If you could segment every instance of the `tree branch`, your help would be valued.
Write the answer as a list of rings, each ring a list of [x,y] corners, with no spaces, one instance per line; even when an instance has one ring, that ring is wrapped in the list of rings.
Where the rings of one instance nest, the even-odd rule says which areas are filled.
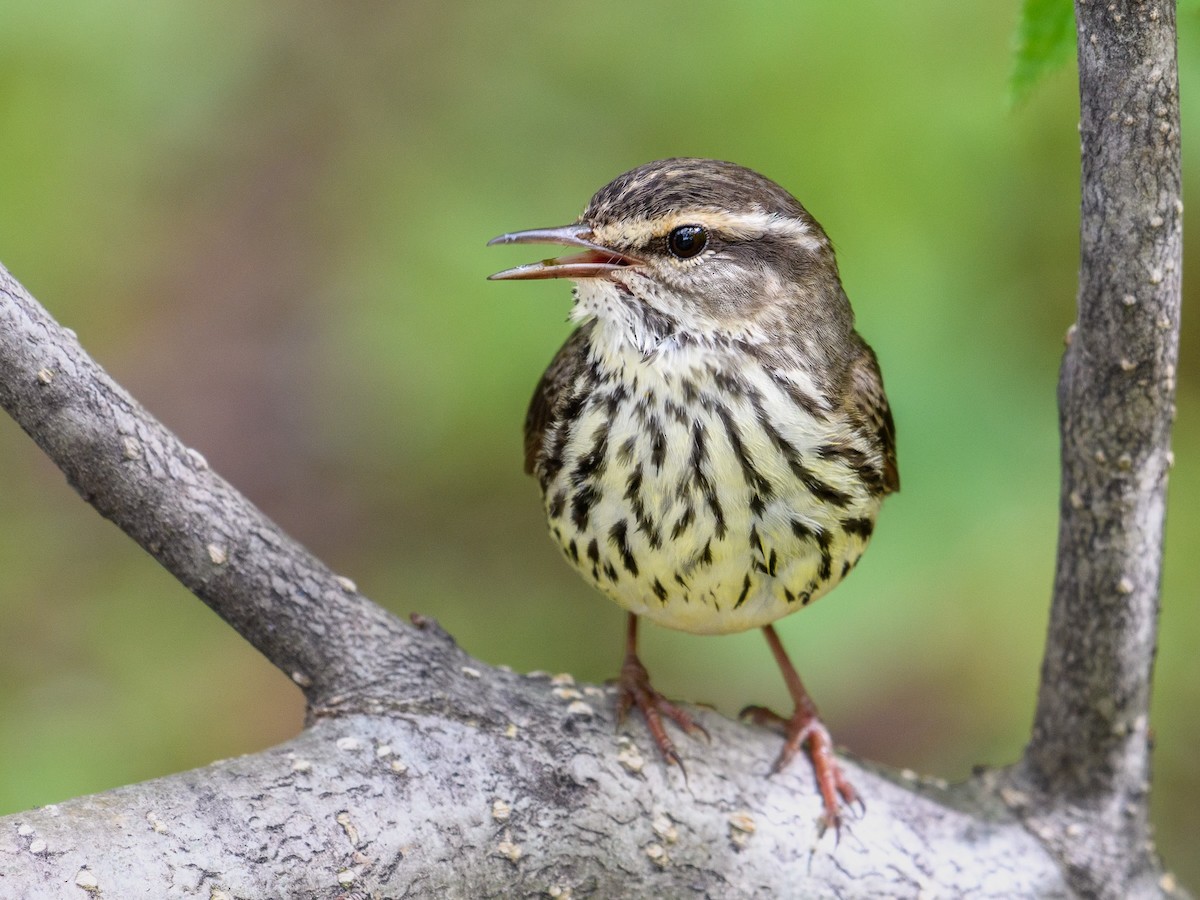
[[[359,594],[349,580],[338,577],[291,539],[209,467],[200,453],[188,448],[123,390],[84,352],[72,332],[62,327],[0,266],[0,403],[58,466],[82,497],[119,527],[307,692],[311,705],[320,705],[326,697],[353,689],[355,681],[374,680],[385,665],[393,668],[411,640],[404,625]],[[349,672],[342,663],[358,650],[363,661]]]
[[[520,709],[522,725],[461,720],[451,715],[352,716],[321,720],[287,745],[171,777],[0,819],[0,895],[62,900],[71,884],[93,883],[104,897],[598,897],[818,897],[965,896],[991,898],[1070,896],[1055,863],[1001,805],[981,791],[897,782],[855,766],[850,773],[872,806],[834,845],[832,834],[817,840],[818,800],[804,771],[765,778],[778,744],[716,715],[699,712],[714,744],[689,758],[688,778],[660,764],[647,740],[642,751],[616,734],[605,710],[613,698],[585,695],[598,713],[587,715],[548,680],[484,671],[485,678],[497,678],[510,709]]]
[[[61,327],[0,266],[0,401],[63,469],[80,494],[132,536],[272,660],[308,688],[308,727],[284,747],[191,772],[0,819],[0,895],[61,898],[66,884],[108,896],[339,896],[352,887],[386,896],[636,895],[699,893],[732,897],[806,895],[876,896],[931,887],[974,896],[1067,896],[1057,864],[1001,803],[987,779],[953,788],[843,763],[872,809],[836,842],[819,834],[820,801],[803,766],[767,779],[780,738],[695,709],[713,741],[688,757],[687,776],[659,761],[640,727],[635,738],[615,735],[611,694],[604,689],[517,675],[471,660],[430,620],[406,627],[331,575],[147,414],[83,352],[73,334]]]
[[[1148,832],[1149,701],[1156,640],[1164,517],[1180,321],[1182,245],[1181,173],[1174,3],[1077,1],[1076,7],[1081,105],[1082,173],[1081,258],[1077,321],[1069,334],[1059,384],[1062,471],[1059,542],[1053,603],[1034,728],[1018,778],[1032,797],[1026,814],[1037,831],[1052,834],[1077,888],[1089,896],[1128,896],[1150,889],[1157,876]]]

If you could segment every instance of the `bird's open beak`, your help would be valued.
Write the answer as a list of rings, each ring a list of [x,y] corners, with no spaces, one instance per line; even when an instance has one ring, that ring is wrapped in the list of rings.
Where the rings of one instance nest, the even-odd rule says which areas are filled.
[[[593,242],[591,227],[585,224],[576,224],[555,228],[535,229],[501,235],[489,241],[487,245],[529,243],[546,243],[585,248],[583,252],[567,256],[551,258],[505,270],[489,276],[489,280],[507,280],[561,278],[579,279],[588,278],[607,278],[614,272],[626,267],[640,264],[640,260],[627,254],[616,251]]]

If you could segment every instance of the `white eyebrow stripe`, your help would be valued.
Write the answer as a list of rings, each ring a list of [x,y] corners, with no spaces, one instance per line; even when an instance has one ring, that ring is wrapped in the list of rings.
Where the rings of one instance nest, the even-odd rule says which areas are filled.
[[[806,223],[798,219],[773,213],[756,211],[748,213],[736,213],[720,211],[706,214],[704,224],[741,239],[749,239],[769,234],[789,240],[814,250],[821,245],[820,239],[813,235],[812,230]]]
[[[675,212],[661,218],[609,223],[594,230],[594,239],[601,243],[612,242],[616,245],[633,245],[644,244],[663,236],[680,225],[698,225],[727,234],[737,239],[748,240],[768,235],[790,241],[805,249],[816,250],[825,245],[824,239],[814,234],[809,225],[799,219],[764,211],[738,212],[710,209]]]

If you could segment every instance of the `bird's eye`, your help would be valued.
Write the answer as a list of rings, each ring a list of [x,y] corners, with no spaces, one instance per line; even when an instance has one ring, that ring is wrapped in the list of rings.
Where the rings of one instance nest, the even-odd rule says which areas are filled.
[[[707,232],[702,226],[694,225],[682,225],[673,229],[668,235],[667,242],[668,250],[678,259],[688,259],[696,256],[704,249],[707,243]]]

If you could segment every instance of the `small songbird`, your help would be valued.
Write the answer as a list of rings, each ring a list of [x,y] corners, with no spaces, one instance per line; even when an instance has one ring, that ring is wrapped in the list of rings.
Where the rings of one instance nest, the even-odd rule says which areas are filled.
[[[806,746],[823,800],[825,824],[839,825],[841,806],[859,799],[834,759],[831,739],[770,623],[806,606],[841,582],[868,545],[882,499],[899,488],[892,419],[875,354],[856,331],[830,242],[820,225],[785,189],[747,168],[716,160],[677,158],[648,163],[623,174],[596,193],[575,225],[502,234],[490,244],[547,243],[580,248],[580,252],[498,272],[492,280],[567,278],[575,282],[572,318],[579,325],[554,358],[536,388],[525,422],[525,467],[540,483],[551,533],[572,566],[629,613],[624,663],[618,680],[620,715],[637,706],[666,761],[681,762],[662,720],[666,717],[690,734],[702,731],[689,714],[654,690],[636,652],[637,617],[695,634],[722,634],[762,626],[796,707],[787,720],[757,706],[743,712],[759,723],[781,725],[786,737],[775,771]]]

